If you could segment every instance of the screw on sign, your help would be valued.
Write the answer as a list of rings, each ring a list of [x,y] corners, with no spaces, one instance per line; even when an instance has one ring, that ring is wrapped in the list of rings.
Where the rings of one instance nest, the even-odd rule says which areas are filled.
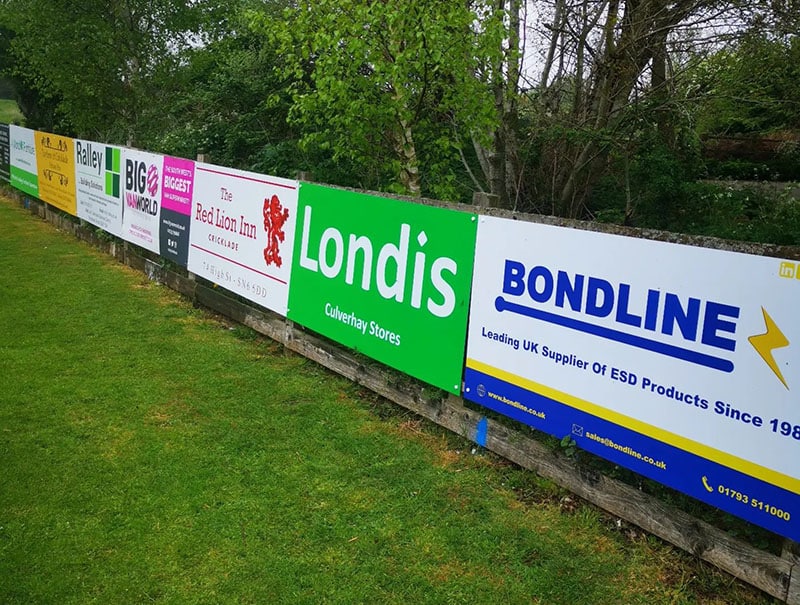
[[[265,198],[263,207],[264,227],[267,237],[267,245],[263,250],[265,262],[268,266],[273,264],[280,268],[282,264],[282,260],[280,256],[280,244],[285,240],[285,234],[283,228],[289,217],[289,210],[282,207],[282,205],[277,195],[273,195],[270,199]]]

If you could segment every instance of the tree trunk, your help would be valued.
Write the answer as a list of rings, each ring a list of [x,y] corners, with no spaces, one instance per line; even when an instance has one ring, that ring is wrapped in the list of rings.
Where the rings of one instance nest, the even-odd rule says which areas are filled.
[[[666,31],[664,34],[659,36],[654,46],[651,73],[651,87],[653,96],[657,100],[656,119],[660,136],[663,142],[672,148],[675,143],[675,132],[674,123],[667,108],[667,102],[669,97],[668,82],[668,61]]]
[[[586,212],[592,186],[603,172],[616,131],[624,127],[625,109],[632,103],[631,96],[644,72],[653,60],[653,84],[666,94],[666,43],[668,35],[696,5],[692,3],[680,3],[669,7],[664,0],[610,0],[601,37],[603,43],[591,73],[591,86],[587,96],[581,96],[580,87],[576,91],[574,113],[583,107],[588,128],[582,142],[565,144],[565,155],[575,161],[561,165],[555,184],[556,213],[577,218]],[[668,140],[672,138],[669,132],[671,125],[668,116],[663,116],[663,128]]]
[[[520,14],[522,9],[521,0],[509,0],[509,47],[506,61],[507,71],[506,97],[502,122],[506,134],[505,143],[506,166],[505,173],[506,181],[505,186],[507,206],[515,210],[521,197],[519,176],[521,173],[519,147],[517,136],[518,126],[518,104],[522,54],[520,47],[521,39],[520,33],[522,24]]]
[[[489,166],[489,181],[490,193],[499,196],[501,206],[506,208],[508,198],[506,190],[506,139],[505,124],[506,102],[506,83],[504,79],[504,60],[502,52],[492,67],[492,82],[495,110],[498,117],[498,125],[492,134],[492,147],[488,154]],[[505,10],[505,0],[496,0],[494,9],[500,14]]]
[[[409,195],[416,197],[421,196],[421,187],[419,175],[419,165],[411,127],[405,120],[401,119],[399,124],[400,129],[396,136],[396,152],[401,162],[399,177],[400,182]]]

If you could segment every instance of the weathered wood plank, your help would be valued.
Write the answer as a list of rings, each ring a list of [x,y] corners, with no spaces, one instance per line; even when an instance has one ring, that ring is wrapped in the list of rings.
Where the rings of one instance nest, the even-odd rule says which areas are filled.
[[[265,310],[263,311],[251,308],[244,317],[242,323],[246,326],[284,345],[288,342],[289,337],[288,335],[291,324],[286,319],[279,315],[270,311]]]
[[[188,277],[178,274],[172,271],[166,271],[163,276],[163,283],[172,289],[191,300],[195,300],[195,289],[197,286],[197,282],[188,278]]]
[[[786,539],[783,545],[782,558],[790,562],[792,566],[791,577],[790,583],[788,588],[786,602],[790,605],[800,605],[800,543]]]
[[[159,283],[163,283],[162,275],[163,271],[162,267],[157,263],[150,259],[144,259],[144,272],[150,280]]]
[[[219,313],[235,321],[240,322],[247,315],[247,310],[243,304],[226,295],[218,289],[199,284],[195,286],[195,301],[199,304]]]
[[[145,274],[145,267],[146,259],[135,254],[130,249],[126,251],[125,260],[125,264],[132,268],[137,270]]]

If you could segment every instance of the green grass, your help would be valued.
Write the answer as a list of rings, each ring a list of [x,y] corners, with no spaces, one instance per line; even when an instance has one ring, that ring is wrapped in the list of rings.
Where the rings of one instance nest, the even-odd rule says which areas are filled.
[[[243,328],[226,325],[30,215],[7,200],[0,200],[0,603],[137,603],[535,603],[552,604],[767,603],[761,594],[633,529],[618,525],[591,506],[563,500],[564,493],[550,483],[486,454],[472,455],[472,445],[417,420],[326,371]]]
[[[24,125],[25,121],[24,117],[19,108],[16,101],[8,99],[0,99],[0,123],[15,124]]]

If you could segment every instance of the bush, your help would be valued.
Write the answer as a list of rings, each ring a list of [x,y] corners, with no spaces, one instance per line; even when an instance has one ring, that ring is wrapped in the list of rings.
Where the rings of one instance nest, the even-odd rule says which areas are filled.
[[[699,182],[682,183],[675,191],[668,222],[661,220],[643,223],[639,226],[660,228],[690,234],[714,236],[726,239],[783,245],[800,245],[800,201],[792,196],[788,188],[782,192],[774,192],[762,187],[735,188],[729,185]]]
[[[729,239],[785,245],[800,245],[800,201],[791,195],[788,188],[782,192],[772,193],[765,189],[755,187],[736,189],[729,186],[702,184],[695,184],[690,189],[696,197],[699,212],[706,215],[704,220],[697,220],[697,229],[689,232],[715,236]]]
[[[781,191],[768,184],[737,187],[726,184],[699,181],[695,163],[683,159],[664,145],[657,143],[643,149],[629,161],[627,186],[624,170],[620,168],[621,160],[612,164],[607,174],[594,189],[592,196],[592,206],[597,221],[692,234],[714,236],[728,239],[785,245],[800,245],[800,200],[793,196],[790,185]],[[769,174],[769,167],[741,161],[724,162],[729,175],[751,179],[759,174]],[[784,154],[788,159],[799,152],[794,148]],[[626,204],[628,194],[631,205]]]

